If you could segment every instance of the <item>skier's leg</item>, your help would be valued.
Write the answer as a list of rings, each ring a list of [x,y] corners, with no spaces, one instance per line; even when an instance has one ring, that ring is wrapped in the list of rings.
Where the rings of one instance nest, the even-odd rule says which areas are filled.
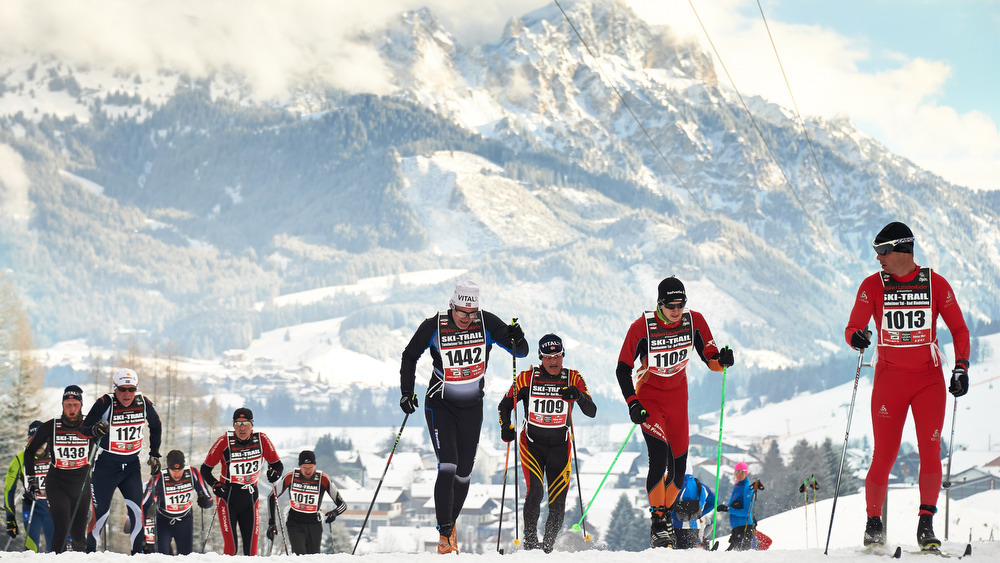
[[[871,409],[874,444],[871,463],[865,482],[866,508],[867,516],[876,517],[881,515],[883,503],[887,489],[889,474],[897,456],[912,391],[906,376],[908,373],[876,366],[871,402]]]
[[[446,537],[450,535],[453,522],[452,517],[458,459],[457,431],[458,421],[448,407],[440,400],[429,398],[425,405],[425,416],[431,440],[438,462],[438,471],[434,488],[434,498],[436,522],[441,535]]]
[[[457,464],[452,507],[452,522],[456,522],[465,502],[470,486],[471,477],[477,452],[483,417],[483,407],[481,404],[459,410],[459,424],[457,428]]]
[[[534,549],[539,547],[537,528],[537,524],[540,512],[540,504],[544,491],[542,479],[543,468],[540,463],[539,458],[544,462],[543,452],[528,440],[525,432],[520,432],[518,440],[518,445],[521,456],[520,460],[526,484],[526,491],[523,510],[524,521],[523,525],[524,535],[524,549]]]
[[[564,445],[553,446],[547,449],[547,458],[545,468],[548,491],[548,516],[546,521],[544,537],[542,547],[547,554],[552,551],[559,532],[561,530],[565,514],[565,505],[570,482],[571,466],[570,444],[568,440]]]
[[[911,400],[911,410],[913,415],[920,461],[919,474],[920,505],[936,506],[942,481],[941,446],[947,399],[947,393],[940,365],[919,376],[928,382]],[[934,514],[929,509],[921,509],[920,514]]]

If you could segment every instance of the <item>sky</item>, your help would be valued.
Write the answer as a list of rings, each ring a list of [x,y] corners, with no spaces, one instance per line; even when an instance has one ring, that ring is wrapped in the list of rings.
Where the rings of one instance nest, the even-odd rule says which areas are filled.
[[[993,0],[737,0],[623,0],[650,23],[666,25],[707,45],[706,30],[739,92],[758,95],[808,116],[848,116],[859,129],[895,152],[957,184],[980,189],[1000,189],[1000,2]],[[354,40],[360,32],[387,22],[404,10],[427,6],[462,44],[497,41],[508,19],[554,3],[549,0],[376,0],[362,3],[319,0],[234,0],[157,2],[153,0],[6,0],[0,3],[0,56],[19,52],[48,53],[69,61],[91,65],[115,64],[126,69],[167,65],[197,74],[227,67],[245,72],[256,86],[277,91],[294,77],[309,76],[352,91],[388,93],[390,86],[374,51]],[[790,95],[767,34],[769,29],[791,90]],[[719,66],[720,83],[731,87]]]

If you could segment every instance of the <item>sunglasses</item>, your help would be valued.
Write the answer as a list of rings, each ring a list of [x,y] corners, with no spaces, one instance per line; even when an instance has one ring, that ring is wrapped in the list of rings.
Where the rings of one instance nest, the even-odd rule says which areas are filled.
[[[127,393],[134,393],[137,391],[137,387],[118,387],[117,389],[122,392]]]
[[[470,312],[463,311],[453,307],[453,311],[457,318],[466,319],[464,318],[476,319],[478,315],[478,310]]]
[[[905,237],[881,243],[872,242],[873,248],[878,255],[883,256],[893,252],[895,248],[898,244],[911,243],[915,241],[915,237]]]
[[[242,426],[250,426],[254,423],[251,421],[234,421],[233,425],[237,427]]]
[[[540,358],[544,359],[555,358],[560,358],[564,356],[564,352],[559,352],[561,353],[551,354],[547,354],[541,353],[539,354]]]
[[[668,310],[674,310],[683,309],[686,304],[686,301],[683,301],[679,303],[669,303],[660,302],[661,306]]]

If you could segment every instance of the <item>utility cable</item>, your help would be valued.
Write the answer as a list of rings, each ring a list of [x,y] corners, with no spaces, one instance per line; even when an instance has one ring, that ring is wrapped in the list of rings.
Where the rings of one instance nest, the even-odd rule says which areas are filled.
[[[795,200],[816,232],[821,235],[822,231],[809,213],[794,187],[784,171],[775,155],[766,140],[744,99],[740,93],[719,52],[716,48],[709,34],[695,8],[692,0],[688,0],[696,18],[705,34],[708,41],[740,102],[747,114],[754,128],[760,137],[766,150],[778,168],[778,169],[789,188]]]
[[[823,185],[828,196],[849,248],[853,251],[853,246],[847,232],[847,230],[840,215],[838,207],[833,197],[828,184],[817,157],[816,151],[798,107],[779,55],[772,35],[761,5],[759,0],[757,0],[758,7],[781,73],[793,105],[798,120],[802,128],[804,136],[809,147],[811,155]]]
[[[559,0],[553,0],[588,53],[594,60],[600,72],[611,87],[621,102],[663,162],[696,204],[717,229],[721,237],[726,240],[732,250],[750,272],[758,271],[752,267],[734,243],[727,237],[720,224],[713,218],[711,214],[698,199],[690,188],[666,158],[662,151],[653,139],[636,115],[601,64],[598,58],[591,49],[559,2]]]

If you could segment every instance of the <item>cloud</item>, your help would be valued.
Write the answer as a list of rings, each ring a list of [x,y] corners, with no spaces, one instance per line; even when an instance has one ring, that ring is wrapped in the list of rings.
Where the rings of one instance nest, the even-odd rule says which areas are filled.
[[[551,0],[281,0],[170,0],[5,0],[0,5],[0,56],[24,52],[47,53],[66,61],[96,67],[139,69],[171,67],[198,77],[217,70],[232,70],[244,75],[263,97],[280,95],[291,84],[305,78],[354,92],[391,93],[390,74],[372,47],[361,39],[364,32],[385,24],[406,10],[427,7],[460,42],[468,44],[496,41],[508,19],[551,4]],[[996,124],[980,112],[960,113],[939,103],[951,70],[945,61],[928,61],[876,50],[863,38],[843,36],[822,25],[790,25],[769,17],[768,24],[800,112],[829,118],[846,113],[860,129],[899,154],[957,184],[981,188],[1000,188],[1000,136]],[[756,4],[742,0],[696,2],[697,12],[742,94],[756,94],[788,108],[794,107]],[[682,38],[693,37],[709,50],[705,35],[687,0],[626,0],[642,17],[655,24],[669,25]],[[729,85],[721,65],[718,70],[721,85]]]
[[[894,152],[956,184],[979,189],[1000,189],[1000,132],[991,118],[979,110],[962,113],[939,103],[952,70],[946,62],[910,57],[902,53],[878,50],[862,37],[847,37],[821,25],[788,24],[768,17],[766,28],[756,5],[739,0],[696,3],[698,14],[735,84],[743,95],[755,94],[788,108],[798,107],[803,116],[817,115],[828,119],[847,114],[856,126]],[[706,50],[712,51],[705,34],[687,0],[629,0],[634,9],[649,22],[668,25],[683,36],[696,38]],[[721,85],[730,86],[721,66],[716,67]],[[774,49],[782,59],[779,67]],[[776,46],[770,44],[768,28]],[[785,76],[793,93],[790,97]]]
[[[33,209],[29,196],[30,180],[24,168],[25,161],[20,153],[7,144],[0,144],[0,213],[15,221],[25,223],[29,220]]]

